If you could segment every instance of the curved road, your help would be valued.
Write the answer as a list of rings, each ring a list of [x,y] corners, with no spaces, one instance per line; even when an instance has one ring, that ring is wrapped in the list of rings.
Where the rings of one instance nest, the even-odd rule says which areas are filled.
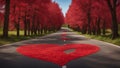
[[[81,43],[88,44],[94,44],[100,47],[101,49],[100,51],[94,54],[90,55],[89,56],[78,59],[72,61],[67,64],[67,68],[120,68],[120,47],[115,46],[112,44],[107,43],[96,40],[90,39],[88,39],[81,35],[79,35],[66,28],[62,28],[61,30],[56,33],[55,33],[42,37],[30,40],[28,40],[24,41],[11,44],[2,46],[0,48],[0,68],[61,68],[61,67],[56,65],[52,63],[47,62],[35,59],[23,56],[16,52],[16,48],[20,46],[20,45],[27,44],[36,44],[47,43],[58,44],[62,46],[64,44],[73,43],[77,43],[77,44]],[[67,30],[66,35],[67,33],[67,38],[68,38],[70,39],[65,42],[60,40],[61,39],[61,35],[65,29],[66,32]]]

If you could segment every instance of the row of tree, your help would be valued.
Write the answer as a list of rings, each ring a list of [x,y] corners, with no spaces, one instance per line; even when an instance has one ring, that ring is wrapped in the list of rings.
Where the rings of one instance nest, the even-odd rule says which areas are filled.
[[[49,31],[54,31],[59,30],[62,25],[64,22],[64,17],[58,4],[54,2],[53,2],[50,0],[0,0],[0,6],[3,6],[1,7],[0,7],[2,10],[2,7],[4,11],[3,14],[1,10],[0,14],[0,21],[3,21],[3,23],[2,23],[0,22],[2,24],[3,24],[3,35],[4,37],[8,37],[8,31],[11,30],[16,30],[17,32],[17,36],[21,35],[20,34],[20,31],[21,29],[24,30],[24,34],[25,36],[30,35],[36,35],[44,33],[42,32],[47,33]]]
[[[84,34],[89,33],[87,34],[101,35],[101,34],[105,35],[106,32],[105,32],[107,28],[111,28],[112,34],[112,39],[114,39],[118,37],[119,36],[118,31],[118,22],[120,22],[120,16],[119,18],[120,12],[120,0],[72,0],[72,4],[70,6],[68,11],[66,15],[66,20],[65,18],[66,24],[67,24],[72,28],[78,31],[80,31]]]

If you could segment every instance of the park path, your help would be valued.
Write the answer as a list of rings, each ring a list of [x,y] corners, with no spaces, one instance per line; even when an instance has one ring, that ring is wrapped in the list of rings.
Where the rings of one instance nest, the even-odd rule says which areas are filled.
[[[20,45],[29,44],[38,44],[45,43],[54,44],[58,44],[62,46],[64,44],[68,44],[72,43],[79,44],[83,43],[86,44],[94,44],[98,46],[99,48],[100,46],[100,51],[94,54],[90,55],[89,56],[78,59],[72,61],[67,64],[67,68],[120,68],[120,47],[115,46],[115,45],[99,41],[98,40],[88,39],[81,35],[76,34],[78,33],[73,32],[69,29],[65,28],[62,28],[61,30],[55,33],[42,37],[34,39],[24,41],[11,44],[5,45],[0,47],[0,68],[62,68],[52,63],[47,62],[23,56],[16,52],[16,48],[20,46]],[[66,42],[60,40],[61,38],[61,34],[63,34],[65,30],[66,32],[67,30],[66,35],[67,33],[67,38],[69,38],[69,40],[65,41]]]

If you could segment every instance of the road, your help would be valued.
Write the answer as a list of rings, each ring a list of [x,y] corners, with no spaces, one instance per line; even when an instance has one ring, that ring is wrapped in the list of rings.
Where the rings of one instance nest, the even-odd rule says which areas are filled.
[[[27,57],[20,54],[16,51],[16,48],[22,45],[27,44],[39,44],[43,43],[56,44],[60,44],[58,45],[63,46],[63,44],[68,44],[72,43],[79,44],[83,43],[86,44],[94,44],[98,46],[99,48],[100,46],[100,51],[94,54],[84,57],[77,59],[72,61],[67,64],[67,68],[120,68],[120,47],[115,46],[112,44],[111,44],[104,42],[92,39],[85,38],[84,36],[80,35],[76,34],[78,33],[73,32],[70,30],[66,28],[62,28],[61,30],[55,33],[42,37],[34,39],[24,41],[11,44],[2,46],[0,48],[0,68],[61,68],[61,67],[55,64],[48,62]],[[69,38],[69,40],[65,41],[66,42],[60,40],[61,38],[61,34],[65,31],[63,30],[67,31],[66,34],[67,34],[67,38]]]

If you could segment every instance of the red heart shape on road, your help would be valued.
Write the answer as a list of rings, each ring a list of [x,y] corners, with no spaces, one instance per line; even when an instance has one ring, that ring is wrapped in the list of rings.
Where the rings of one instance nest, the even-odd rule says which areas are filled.
[[[60,46],[56,44],[31,44],[27,45],[21,46],[17,48],[17,51],[22,54],[29,57],[34,58],[41,60],[48,61],[46,62],[51,62],[59,65],[62,66],[66,64],[72,60],[86,56],[94,53],[98,51],[99,49],[100,48],[94,45],[86,44],[67,44],[63,46]],[[75,51],[69,54],[67,54],[63,51],[68,50],[70,49],[75,49]]]

